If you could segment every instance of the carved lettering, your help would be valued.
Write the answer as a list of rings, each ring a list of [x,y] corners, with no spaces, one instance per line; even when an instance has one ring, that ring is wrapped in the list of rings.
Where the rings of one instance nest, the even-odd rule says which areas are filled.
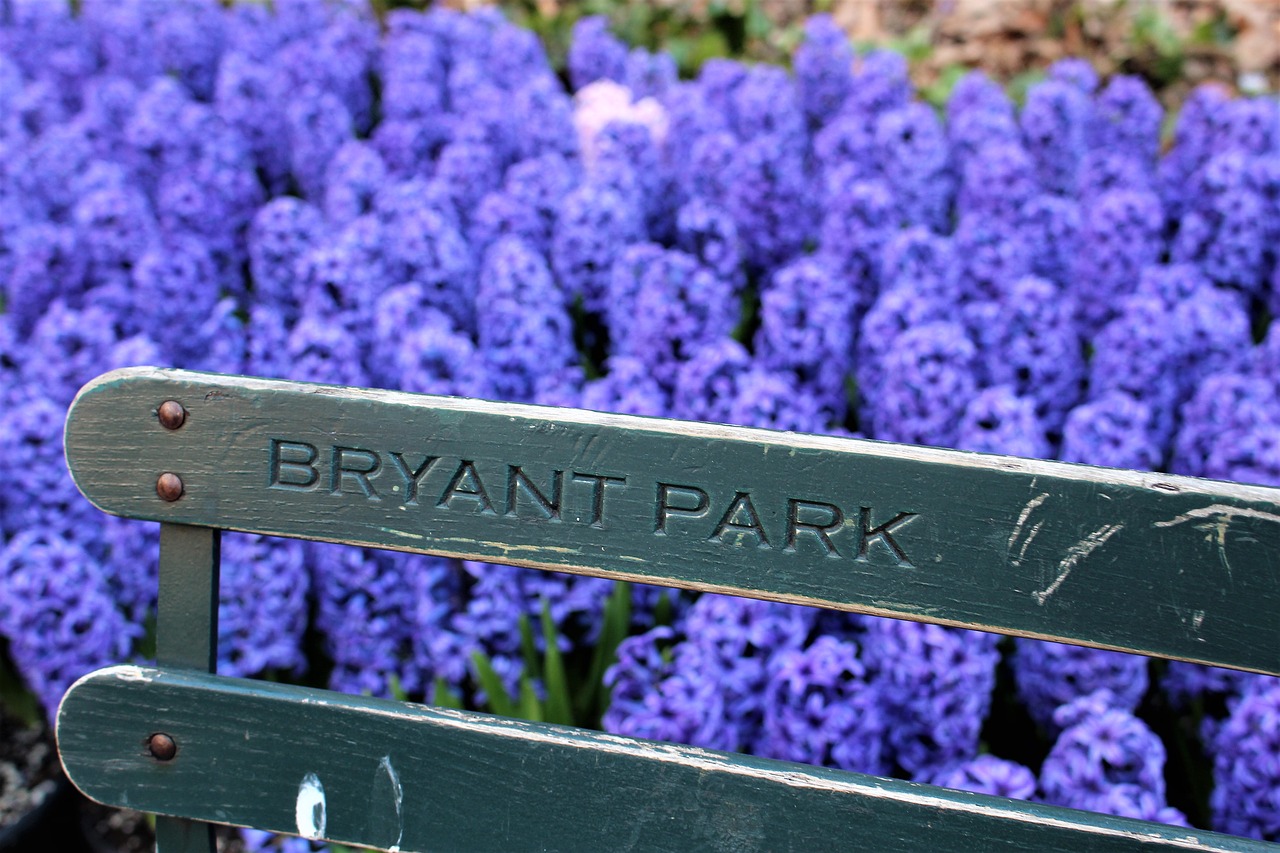
[[[787,502],[787,526],[786,541],[783,552],[797,551],[796,543],[800,532],[812,533],[824,548],[828,557],[841,557],[831,539],[831,534],[839,530],[844,523],[845,515],[836,504],[790,498]],[[826,515],[822,523],[801,520],[801,514],[810,511],[807,515],[811,520],[813,511],[821,512]]]
[[[319,450],[312,444],[282,439],[271,439],[268,464],[270,488],[306,491],[315,487],[319,480],[319,472],[314,464],[319,456]]]
[[[508,464],[507,498],[505,515],[513,517],[517,516],[517,499],[521,491],[531,497],[549,519],[560,521],[563,484],[563,471],[555,469],[552,473],[551,498],[547,497],[524,472],[520,466]],[[603,512],[603,488],[601,488],[600,506],[598,511]]]
[[[674,515],[697,518],[707,514],[710,504],[708,493],[702,489],[694,486],[672,484],[659,482],[657,488],[655,535],[666,535],[667,520]],[[693,497],[692,506],[671,502],[672,498],[677,496]],[[681,502],[687,504],[687,500]]]
[[[456,471],[436,505],[443,508],[452,508],[450,504],[456,498],[465,498],[476,502],[480,512],[494,513],[492,503],[472,460],[461,460]]]
[[[334,445],[332,451],[329,491],[333,494],[342,494],[347,479],[354,479],[367,499],[377,501],[382,500],[369,480],[381,470],[381,460],[378,453],[365,449]]]
[[[871,507],[860,507],[861,534],[856,561],[867,561],[870,542],[878,539],[894,554],[900,567],[915,567],[890,533],[893,528],[904,524],[916,516],[916,513],[900,512],[887,522],[874,527],[871,526]]]
[[[412,469],[407,465],[401,453],[393,451],[390,455],[393,467],[405,482],[405,495],[404,504],[409,505],[417,505],[418,490],[422,480],[440,458],[428,455],[417,469]]]
[[[592,499],[592,513],[590,525],[597,528],[603,528],[605,493],[609,485],[625,486],[625,478],[583,473],[575,471],[572,476],[573,481],[593,482]]]
[[[724,541],[723,536],[731,530],[753,533],[757,539],[757,548],[766,549],[771,548],[762,524],[748,492],[737,492],[733,500],[709,538]]]

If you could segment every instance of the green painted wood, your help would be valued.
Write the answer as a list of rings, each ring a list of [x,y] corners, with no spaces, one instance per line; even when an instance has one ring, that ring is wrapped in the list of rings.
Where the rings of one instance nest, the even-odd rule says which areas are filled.
[[[220,568],[220,530],[169,523],[162,523],[160,532],[159,591],[157,614],[156,654],[159,664],[208,672],[216,671],[217,651],[217,621]],[[216,845],[211,826],[178,818],[162,817],[156,821],[156,853],[214,853]]]
[[[162,521],[337,541],[711,590],[966,626],[1280,674],[1280,527],[1280,490],[1185,478],[872,442],[548,408],[141,368],[108,373],[82,389],[69,414],[66,443],[70,468],[83,493],[107,512]],[[157,406],[174,398],[189,410],[182,429],[167,431],[157,422]],[[153,484],[164,471],[180,474],[186,493],[171,504],[158,498]]]
[[[195,673],[127,666],[100,670],[75,684],[59,711],[58,736],[69,777],[86,795],[108,804],[402,851],[601,850],[691,851],[708,850],[812,851],[817,850],[939,851],[1008,850],[1028,851],[1265,850],[1273,846],[1245,839],[812,767],[471,713]],[[172,734],[179,747],[173,760],[163,764],[146,755],[140,743],[156,729]]]

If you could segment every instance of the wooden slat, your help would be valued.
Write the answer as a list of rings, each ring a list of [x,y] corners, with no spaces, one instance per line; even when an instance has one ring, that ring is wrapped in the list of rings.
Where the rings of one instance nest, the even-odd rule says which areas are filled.
[[[637,580],[961,625],[1280,674],[1280,539],[1280,490],[1193,479],[852,440],[536,407],[148,369],[109,373],[84,388],[70,412],[66,440],[70,468],[85,495],[107,512],[156,520],[329,540]],[[155,410],[170,398],[187,407],[186,424],[172,432],[159,425]],[[186,491],[175,503],[157,497],[155,479],[165,471],[180,474]]]
[[[844,772],[468,713],[182,671],[118,666],[89,675],[73,687],[59,711],[58,738],[69,778],[89,796],[106,804],[402,851],[585,850],[746,850],[1017,851],[1266,850],[1270,845],[1222,835],[954,791]],[[171,734],[179,748],[169,763],[147,757],[141,743],[156,730]]]
[[[187,668],[207,672],[216,671],[218,592],[220,572],[220,530],[166,523],[161,525],[159,564],[159,601],[156,631],[156,658],[160,665]],[[212,825],[162,816],[156,820],[156,853],[214,853],[216,846]]]

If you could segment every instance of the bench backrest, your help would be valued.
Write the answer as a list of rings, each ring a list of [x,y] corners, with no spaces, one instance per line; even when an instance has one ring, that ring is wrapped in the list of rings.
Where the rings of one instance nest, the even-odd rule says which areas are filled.
[[[1275,562],[1280,490],[1154,474],[706,424],[145,368],[107,373],[81,391],[68,416],[66,443],[70,469],[85,496],[107,513],[162,522],[158,667],[114,667],[88,676],[71,689],[59,713],[58,737],[69,777],[93,799],[164,814],[395,849],[775,849],[849,847],[959,849],[975,843],[1029,850],[1128,849],[1152,843],[1185,849],[1253,849],[1246,840],[835,771],[476,714],[214,676],[218,530],[237,530],[475,559],[914,619],[1280,674],[1280,569]],[[161,824],[161,849],[204,849],[208,838],[190,823]]]

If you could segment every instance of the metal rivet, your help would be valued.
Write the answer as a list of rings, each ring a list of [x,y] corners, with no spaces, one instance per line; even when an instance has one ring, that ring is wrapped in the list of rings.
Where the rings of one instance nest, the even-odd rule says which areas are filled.
[[[176,401],[170,400],[161,404],[158,410],[158,415],[161,426],[169,430],[176,430],[183,426],[187,413],[184,407]]]
[[[177,745],[172,737],[164,733],[155,733],[150,736],[147,743],[148,750],[152,757],[160,761],[170,761],[175,757],[177,750]]]
[[[174,502],[181,498],[184,492],[184,486],[180,477],[173,473],[167,472],[160,475],[156,484],[157,495],[166,502]]]

